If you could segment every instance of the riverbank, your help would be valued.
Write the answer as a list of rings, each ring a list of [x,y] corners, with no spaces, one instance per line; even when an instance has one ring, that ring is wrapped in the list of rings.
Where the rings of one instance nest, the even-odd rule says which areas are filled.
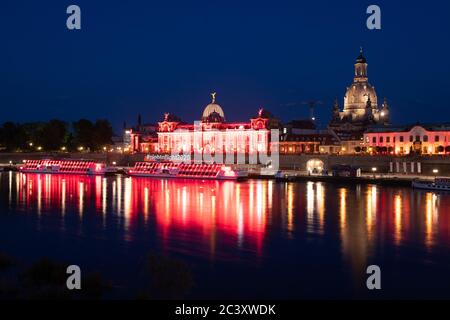
[[[278,181],[286,181],[293,182],[310,181],[325,182],[349,184],[374,184],[394,186],[411,186],[413,180],[418,179],[429,180],[433,180],[435,177],[428,176],[406,175],[363,175],[360,177],[345,177],[339,176],[317,175],[308,175],[305,173],[295,173],[291,171],[283,171],[285,175],[275,179]],[[257,177],[251,177],[257,179],[262,177],[255,176]]]
[[[432,179],[436,176],[450,176],[450,157],[407,157],[385,156],[358,156],[312,155],[304,154],[299,156],[285,155],[280,155],[280,166],[284,177],[277,180],[286,181],[319,181],[339,183],[367,183],[388,185],[409,186],[414,179]],[[137,162],[144,160],[146,154],[98,153],[58,153],[0,153],[0,171],[16,171],[25,159],[33,160],[42,159],[82,159],[102,162],[110,166],[116,166],[118,174],[126,174],[127,170]],[[341,177],[326,175],[308,175],[306,169],[310,160],[323,164],[323,170],[331,172],[331,168],[335,165],[347,165],[361,168],[362,173],[361,177]],[[249,179],[273,179],[276,177],[259,175],[260,165],[238,165],[250,171]],[[418,163],[420,163],[421,172],[417,174]],[[372,174],[371,169],[376,169],[376,175]]]

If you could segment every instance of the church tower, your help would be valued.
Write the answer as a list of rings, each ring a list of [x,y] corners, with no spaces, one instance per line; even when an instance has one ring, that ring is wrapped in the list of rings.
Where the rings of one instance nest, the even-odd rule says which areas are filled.
[[[344,98],[344,106],[342,111],[339,110],[339,105],[335,102],[332,113],[332,118],[328,126],[336,130],[353,131],[364,130],[367,126],[375,124],[389,124],[389,107],[386,101],[380,109],[378,105],[378,101],[375,87],[370,84],[368,78],[368,64],[361,47],[361,49],[354,65],[354,76],[353,81],[346,91]]]
[[[368,65],[366,61],[366,58],[364,57],[362,47],[360,50],[360,54],[357,59],[355,65],[355,73],[354,82],[364,82],[368,81],[367,72],[367,67]]]
[[[342,117],[354,122],[366,121],[370,114],[376,114],[378,109],[377,95],[374,87],[369,83],[367,71],[368,64],[361,47],[361,50],[354,66],[355,72],[353,82],[347,89],[344,99],[344,108]],[[366,107],[369,100],[373,111],[369,113]]]

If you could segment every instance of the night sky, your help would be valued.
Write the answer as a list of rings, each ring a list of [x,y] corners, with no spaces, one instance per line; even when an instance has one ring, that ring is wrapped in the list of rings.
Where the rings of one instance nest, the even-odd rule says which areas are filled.
[[[238,120],[247,121],[262,106],[284,120],[307,117],[309,110],[300,102],[315,99],[325,102],[316,113],[319,123],[324,126],[331,116],[332,103],[336,95],[342,107],[345,90],[353,79],[353,65],[362,45],[368,62],[369,81],[375,86],[380,103],[385,95],[390,103],[393,123],[450,121],[450,36],[450,2],[446,0],[411,1],[243,1],[226,0],[193,1],[100,1],[94,0],[48,1],[1,0],[0,5],[0,123],[9,120],[24,122],[58,118],[69,121],[81,118],[108,118],[118,132],[124,121],[133,125],[140,112],[144,122],[158,122],[165,112],[173,112],[189,123],[200,118],[205,105],[210,102],[209,92],[217,90],[217,101],[223,108],[228,121]],[[382,31],[371,31],[366,28],[366,7],[371,4],[380,5],[382,12]],[[72,32],[66,28],[66,7],[71,4],[80,5],[82,14],[82,30]]]

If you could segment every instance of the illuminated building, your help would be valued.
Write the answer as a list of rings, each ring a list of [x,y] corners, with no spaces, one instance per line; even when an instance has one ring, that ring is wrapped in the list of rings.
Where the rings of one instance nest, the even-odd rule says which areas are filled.
[[[339,153],[341,148],[340,147],[339,139],[333,131],[328,129],[324,130],[317,129],[313,120],[295,120],[288,123],[283,127],[283,131],[280,135],[279,147],[278,149],[280,154],[284,154],[321,153]]]
[[[216,103],[216,94],[212,93],[212,102],[206,106],[204,110],[200,121],[190,124],[184,123],[177,116],[167,113],[165,114],[163,121],[159,122],[157,131],[158,141],[157,151],[164,154],[179,153],[243,153],[248,154],[252,153],[265,152],[270,153],[270,130],[280,128],[280,121],[272,116],[270,112],[260,109],[256,117],[252,118],[249,122],[225,122],[225,115],[221,106]]]
[[[124,136],[124,141],[129,141],[129,148],[131,152],[150,153],[157,153],[158,149],[157,125],[151,124],[142,124],[140,114],[138,117],[138,123],[136,127],[130,129],[126,129]]]
[[[419,154],[446,154],[450,153],[450,124],[426,125],[415,124],[415,125],[396,127],[373,127],[368,129],[364,134],[364,146],[366,152],[373,153],[396,154],[408,154],[412,153]]]
[[[365,130],[369,127],[375,125],[385,125],[389,124],[389,107],[386,98],[381,106],[378,105],[378,98],[374,87],[369,83],[368,78],[367,69],[368,65],[361,48],[360,54],[355,62],[355,72],[353,82],[347,89],[344,98],[344,107],[342,111],[336,98],[332,112],[332,118],[329,124],[329,128],[336,132],[342,142],[342,153],[354,153],[356,148],[362,146],[362,137]]]

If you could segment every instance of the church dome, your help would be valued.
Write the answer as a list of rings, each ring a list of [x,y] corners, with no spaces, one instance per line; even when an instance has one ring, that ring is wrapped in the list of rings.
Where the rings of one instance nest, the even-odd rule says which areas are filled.
[[[356,61],[355,68],[355,74],[353,82],[347,89],[344,99],[344,112],[352,112],[357,118],[365,116],[367,102],[370,98],[372,109],[377,109],[378,104],[376,92],[374,87],[369,83],[367,73],[367,60],[365,58],[361,47],[360,53]]]
[[[224,120],[225,118],[224,113],[220,105],[215,103],[215,98],[216,94],[215,92],[211,94],[212,98],[212,102],[206,106],[203,112],[202,119],[206,121],[211,114],[216,113]]]
[[[344,110],[352,110],[359,109],[361,110],[365,108],[368,99],[370,96],[371,103],[374,109],[378,104],[376,92],[374,87],[367,82],[354,82],[351,86],[347,88],[347,91],[344,98]]]

